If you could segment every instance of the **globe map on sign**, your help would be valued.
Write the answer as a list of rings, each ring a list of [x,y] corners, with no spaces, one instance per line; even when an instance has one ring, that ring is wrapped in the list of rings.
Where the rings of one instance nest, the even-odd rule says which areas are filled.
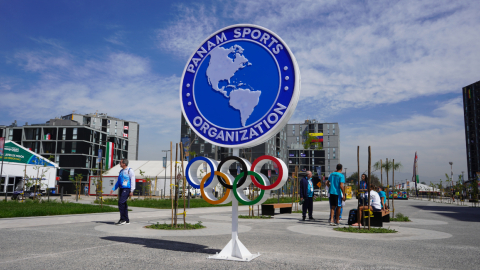
[[[235,41],[211,49],[200,65],[194,83],[194,94],[197,107],[203,116],[213,124],[225,128],[242,128],[253,124],[262,118],[271,108],[277,98],[280,84],[279,80],[280,76],[276,61],[267,48],[255,42],[247,41]]]

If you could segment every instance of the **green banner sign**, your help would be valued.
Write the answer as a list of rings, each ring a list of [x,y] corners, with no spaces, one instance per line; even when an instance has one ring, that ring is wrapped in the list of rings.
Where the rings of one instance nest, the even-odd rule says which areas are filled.
[[[27,150],[15,143],[11,142],[5,143],[4,152],[5,152],[4,157],[4,161],[7,162],[27,164],[46,166],[54,167],[54,165],[46,160],[46,159],[31,152]]]

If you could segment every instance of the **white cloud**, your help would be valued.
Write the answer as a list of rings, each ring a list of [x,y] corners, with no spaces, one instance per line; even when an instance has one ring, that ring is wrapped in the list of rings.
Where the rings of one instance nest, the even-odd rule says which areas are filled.
[[[213,9],[202,6],[198,11],[181,6],[177,20],[164,29],[158,30],[161,49],[186,57],[211,33],[223,26],[225,22],[237,23],[250,22],[267,27],[278,33],[295,53],[302,75],[302,85],[301,104],[317,103],[326,109],[310,116],[318,118],[334,115],[341,110],[352,107],[359,108],[376,104],[395,103],[422,96],[454,92],[478,79],[476,70],[480,69],[480,56],[476,45],[480,43],[480,35],[475,35],[480,24],[480,19],[477,15],[479,4],[475,2],[430,1],[374,2],[289,1],[241,1]],[[297,114],[303,114],[302,109],[300,105]]]
[[[111,53],[101,60],[95,59],[80,60],[69,54],[62,52],[59,56],[51,52],[24,52],[15,56],[25,69],[31,72],[36,72],[42,75],[39,81],[26,89],[21,89],[18,85],[14,91],[2,93],[2,106],[17,118],[24,118],[33,120],[44,121],[49,117],[64,115],[74,110],[80,113],[94,112],[98,110],[117,117],[123,117],[129,120],[139,122],[144,127],[152,127],[164,125],[168,127],[154,132],[173,132],[178,130],[172,128],[172,121],[179,119],[180,113],[177,91],[171,91],[178,87],[179,78],[175,76],[160,76],[153,73],[150,67],[149,60],[132,54],[122,52],[116,53]]]
[[[370,121],[354,124],[341,124],[341,161],[351,174],[356,171],[357,165],[356,156],[357,146],[360,146],[362,172],[367,169],[367,147],[372,146],[372,163],[386,158],[393,159],[397,162],[402,162],[404,168],[398,172],[399,179],[411,178],[414,153],[418,150],[419,162],[419,170],[422,181],[437,181],[441,178],[445,180],[444,173],[450,173],[449,161],[453,161],[455,175],[461,174],[461,171],[466,171],[465,133],[463,119],[463,102],[459,97],[440,104],[432,113],[432,115],[416,114],[397,121],[377,123]]]
[[[193,53],[197,46],[213,32],[220,26],[218,20],[215,15],[215,8],[207,8],[203,6],[188,7],[181,5],[177,7],[179,13],[178,17],[173,23],[167,27],[156,31],[157,44],[159,48],[169,51],[181,58],[185,59]]]
[[[112,35],[104,39],[106,40],[106,41],[116,45],[124,45],[124,43],[122,41],[123,37],[124,39],[125,31],[120,30],[118,31],[117,31]]]

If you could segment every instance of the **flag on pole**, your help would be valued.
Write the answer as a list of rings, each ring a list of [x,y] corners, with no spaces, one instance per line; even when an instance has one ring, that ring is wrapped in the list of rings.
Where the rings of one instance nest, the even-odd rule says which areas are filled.
[[[419,180],[418,173],[417,169],[418,171],[417,163],[418,159],[417,152],[415,152],[415,155],[413,167],[413,172],[412,181],[414,181],[415,185],[416,196],[418,197],[418,193],[417,184]]]
[[[4,137],[0,137],[0,156],[3,156],[4,149],[5,139]]]
[[[413,167],[413,172],[412,181],[416,182],[414,183],[419,183],[418,167],[417,163],[418,159],[417,152],[415,152],[415,155]]]
[[[44,140],[51,140],[51,136],[48,132],[48,134],[44,135]]]
[[[112,142],[107,142],[106,149],[105,157],[106,159],[106,168],[107,170],[113,167],[113,163],[114,149],[114,143]]]

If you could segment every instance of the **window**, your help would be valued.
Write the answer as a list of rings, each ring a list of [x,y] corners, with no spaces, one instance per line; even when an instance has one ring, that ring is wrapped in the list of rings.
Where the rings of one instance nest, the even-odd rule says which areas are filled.
[[[73,128],[73,134],[72,139],[75,140],[77,139],[77,135],[78,129],[77,128]]]
[[[61,153],[65,153],[65,142],[62,142],[61,149]]]
[[[336,148],[333,148],[333,152],[335,155],[336,149]]]
[[[212,145],[211,150],[212,153],[215,153],[215,145]]]
[[[297,135],[296,140],[298,144],[299,141],[299,137]]]
[[[333,129],[333,135],[335,135],[335,129]]]
[[[328,159],[330,159],[330,153],[328,153]]]
[[[329,124],[325,125],[327,126],[327,129],[329,129]]]
[[[327,144],[328,148],[330,146],[330,142],[328,140]]]
[[[295,127],[293,124],[292,129],[292,135],[295,135]]]
[[[198,144],[198,138],[195,138],[194,143],[197,144]]]
[[[73,178],[75,171],[74,169],[73,169],[70,170],[70,174]]]
[[[333,159],[336,159],[336,156],[334,152],[333,157]]]
[[[189,127],[187,127],[187,134],[190,135],[191,133],[191,128]]]
[[[63,128],[62,131],[62,140],[66,140],[66,128]]]
[[[13,131],[11,128],[9,131],[9,140],[13,140]]]
[[[204,151],[204,144],[201,144],[200,147],[200,152],[203,153]]]
[[[60,158],[60,156],[58,155],[57,156],[56,154],[55,161],[58,165]]]
[[[72,142],[72,149],[71,153],[76,153],[76,148],[77,142]]]

